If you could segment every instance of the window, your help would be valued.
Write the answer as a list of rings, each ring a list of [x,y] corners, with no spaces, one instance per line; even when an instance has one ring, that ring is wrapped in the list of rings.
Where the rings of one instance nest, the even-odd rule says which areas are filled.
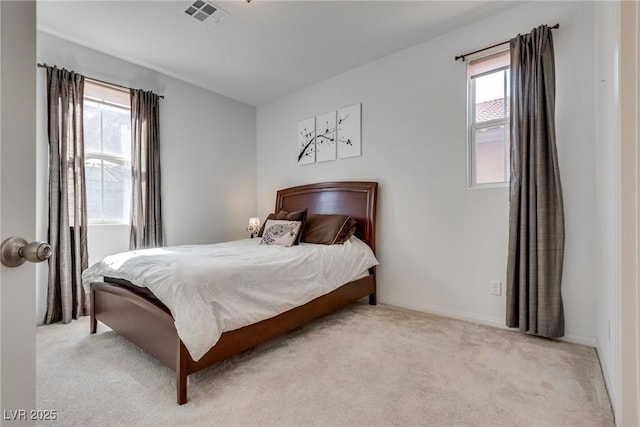
[[[93,224],[106,223],[130,223],[131,173],[131,122],[129,92],[97,84],[85,82],[84,109],[85,174],[86,180],[88,221]]]
[[[469,92],[469,184],[473,187],[477,187],[508,183],[510,178],[510,129],[509,122],[510,80],[510,52],[507,50],[474,60],[469,62],[468,70]]]

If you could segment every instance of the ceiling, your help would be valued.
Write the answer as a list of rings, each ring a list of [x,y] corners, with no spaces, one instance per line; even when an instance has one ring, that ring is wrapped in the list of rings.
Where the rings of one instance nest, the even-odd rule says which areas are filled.
[[[250,4],[243,0],[212,2],[230,14],[221,23],[208,27],[184,13],[189,1],[64,1],[40,0],[37,4],[37,24],[39,30],[132,62],[252,105],[260,105],[292,92],[511,7],[518,2],[506,1],[291,1],[253,0]]]

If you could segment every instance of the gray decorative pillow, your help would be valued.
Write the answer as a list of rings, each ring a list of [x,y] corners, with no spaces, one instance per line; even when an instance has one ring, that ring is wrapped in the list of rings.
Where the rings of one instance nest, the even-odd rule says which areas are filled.
[[[300,221],[293,221],[268,219],[265,223],[263,235],[260,244],[269,245],[279,245],[289,247],[293,245],[300,231],[302,222]]]
[[[305,226],[305,222],[307,214],[307,209],[298,211],[290,212],[284,210],[280,210],[277,214],[272,212],[265,220],[265,222],[258,233],[258,237],[262,237],[265,229],[266,221],[270,219],[275,220],[301,221],[301,225],[300,232],[298,235],[298,237],[294,243],[294,245],[298,245],[302,234],[304,230]]]

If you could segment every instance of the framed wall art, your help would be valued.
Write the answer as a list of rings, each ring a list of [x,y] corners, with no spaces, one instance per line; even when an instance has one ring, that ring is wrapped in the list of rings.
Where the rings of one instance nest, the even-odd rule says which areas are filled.
[[[320,162],[336,160],[337,145],[336,142],[336,111],[333,111],[316,117],[316,129],[315,133],[316,141],[316,162]]]
[[[337,141],[338,155],[340,159],[359,156],[361,155],[361,103],[338,109],[337,126]]]
[[[310,119],[303,120],[298,123],[298,165],[303,165],[315,163],[316,159],[316,133],[315,118],[308,118]]]

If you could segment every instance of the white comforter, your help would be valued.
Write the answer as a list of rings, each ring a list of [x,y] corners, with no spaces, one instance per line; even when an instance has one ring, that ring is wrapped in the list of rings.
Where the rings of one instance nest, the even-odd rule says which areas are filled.
[[[302,243],[298,246],[289,247],[260,245],[260,239],[248,239],[209,245],[193,245],[131,251],[110,256],[92,266],[83,273],[83,286],[88,293],[91,282],[101,281],[103,276],[125,279],[134,284],[148,288],[170,309],[175,321],[176,331],[194,360],[199,360],[217,341],[223,332],[237,329],[274,316],[319,297],[358,277],[369,268],[379,264],[370,248],[354,236],[343,245],[319,245]]]

